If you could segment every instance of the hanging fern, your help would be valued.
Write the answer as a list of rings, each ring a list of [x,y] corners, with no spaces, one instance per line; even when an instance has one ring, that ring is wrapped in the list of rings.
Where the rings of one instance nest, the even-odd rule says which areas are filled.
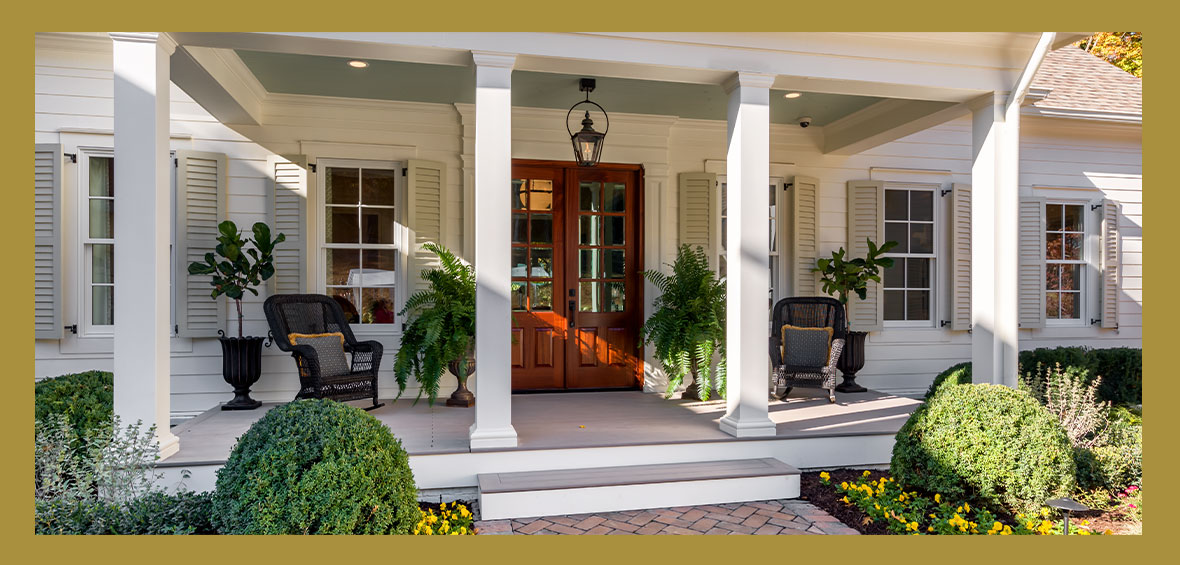
[[[718,280],[709,266],[707,257],[700,247],[692,248],[684,244],[679,250],[670,276],[651,270],[642,273],[659,291],[660,295],[653,303],[654,312],[641,329],[642,344],[654,344],[657,358],[662,362],[669,379],[666,397],[670,396],[689,374],[697,383],[702,401],[708,399],[713,388],[724,398],[726,394],[725,340],[726,291],[724,282]],[[715,373],[711,369],[714,353],[720,354],[720,362]]]
[[[425,392],[432,406],[438,394],[442,374],[449,362],[458,360],[460,373],[466,374],[468,357],[474,336],[475,304],[475,270],[443,246],[427,242],[423,248],[435,254],[440,260],[440,268],[424,270],[420,277],[430,285],[426,289],[417,291],[410,296],[400,314],[410,313],[412,318],[404,332],[394,366],[395,377],[399,387],[398,398],[404,393],[410,373],[420,384],[415,404]]]

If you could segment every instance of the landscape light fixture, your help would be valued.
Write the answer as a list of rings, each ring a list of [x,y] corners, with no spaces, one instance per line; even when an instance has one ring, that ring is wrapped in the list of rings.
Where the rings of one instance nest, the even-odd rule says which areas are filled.
[[[579,80],[579,90],[586,93],[586,100],[578,102],[570,108],[566,119],[567,131],[570,135],[575,155],[575,160],[579,166],[595,166],[600,159],[605,137],[609,128],[609,117],[604,109],[598,104],[589,100],[589,93],[595,89],[596,83],[595,79],[583,78]],[[606,129],[602,132],[595,131],[593,127],[594,124],[590,117],[589,110],[586,110],[582,124],[582,129],[576,133],[572,132],[569,126],[569,118],[577,107],[588,103],[598,108],[606,118]]]

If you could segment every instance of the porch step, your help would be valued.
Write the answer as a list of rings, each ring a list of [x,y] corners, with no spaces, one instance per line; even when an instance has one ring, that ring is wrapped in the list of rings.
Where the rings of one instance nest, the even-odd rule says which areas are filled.
[[[477,475],[481,516],[485,520],[628,510],[790,498],[799,497],[800,475],[797,469],[774,458],[729,460],[485,474]]]

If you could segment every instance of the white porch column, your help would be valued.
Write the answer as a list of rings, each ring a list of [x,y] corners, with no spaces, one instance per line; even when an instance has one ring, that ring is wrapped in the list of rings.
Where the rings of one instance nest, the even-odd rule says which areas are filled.
[[[476,332],[475,355],[477,362],[475,420],[470,432],[471,449],[517,446],[517,434],[511,423],[510,294],[510,213],[508,196],[511,184],[511,75],[516,55],[473,52],[476,73],[474,229],[476,288]]]
[[[769,89],[774,79],[773,75],[739,72],[724,85],[729,95],[727,118],[728,150],[727,154],[728,240],[727,256],[727,324],[728,384],[727,413],[720,421],[720,430],[738,437],[775,436],[775,426],[768,416],[769,359],[765,346],[768,325],[769,253],[769,227],[766,219],[769,207]]]
[[[1018,230],[1019,204],[1018,169],[1018,121],[1006,122],[1005,109],[1006,93],[992,93],[977,100],[971,106],[973,114],[972,217],[972,365],[973,381],[1016,386],[1018,355]]]
[[[118,33],[109,34],[113,38],[115,203],[114,208],[114,316],[115,330],[113,340],[114,409],[126,425],[141,420],[145,426],[155,424],[161,457],[170,456],[180,448],[178,438],[170,432],[170,239],[169,76],[169,58],[176,46],[169,37],[156,33]]]

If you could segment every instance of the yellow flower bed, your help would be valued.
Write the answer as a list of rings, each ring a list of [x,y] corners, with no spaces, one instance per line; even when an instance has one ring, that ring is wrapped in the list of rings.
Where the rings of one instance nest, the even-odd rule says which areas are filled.
[[[438,514],[432,508],[422,514],[420,521],[416,524],[413,531],[413,535],[475,535],[475,529],[473,525],[473,516],[466,506],[456,502],[441,504]]]
[[[929,499],[913,491],[906,491],[890,477],[883,476],[873,479],[871,471],[866,470],[854,483],[842,482],[838,485],[832,485],[830,473],[820,472],[820,484],[833,486],[839,494],[843,494],[842,503],[857,506],[870,522],[883,523],[890,532],[896,534],[921,535],[939,534],[946,535],[1060,535],[1063,531],[1063,521],[1050,520],[1049,508],[1042,508],[1041,516],[1029,517],[1019,513],[1014,524],[1006,524],[986,509],[972,508],[969,503],[953,504],[945,501],[939,492]],[[1071,523],[1070,535],[1092,535],[1088,520],[1076,520]]]

